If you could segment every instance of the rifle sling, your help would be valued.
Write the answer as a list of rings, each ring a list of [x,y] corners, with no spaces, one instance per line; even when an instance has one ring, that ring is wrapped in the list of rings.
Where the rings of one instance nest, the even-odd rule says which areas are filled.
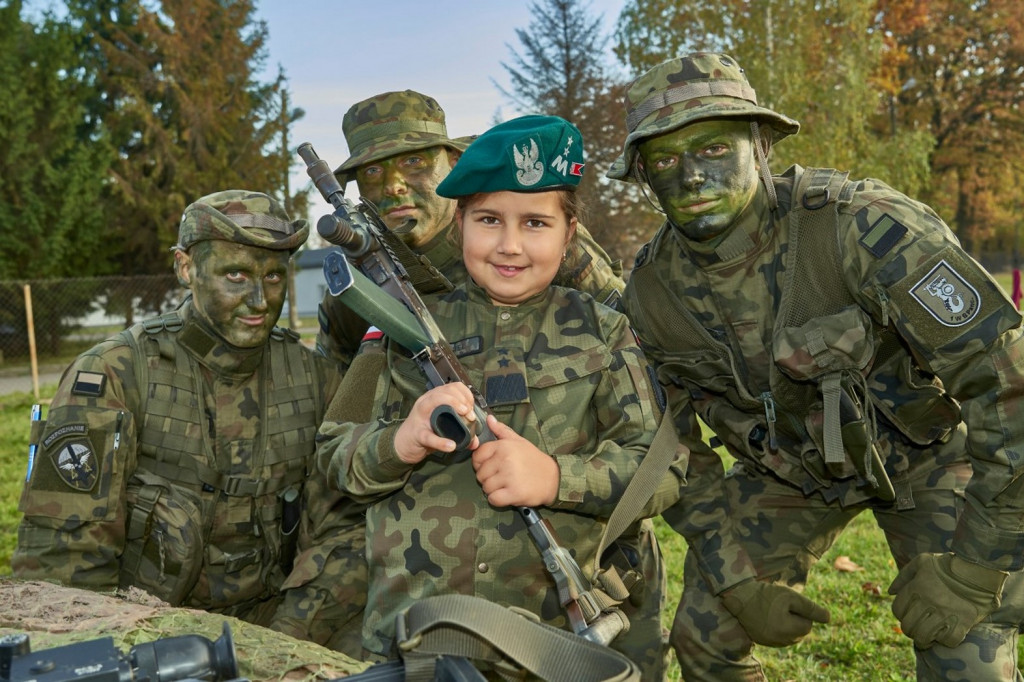
[[[432,597],[418,601],[398,616],[396,624],[398,646],[405,664],[406,682],[428,682],[434,679],[434,666],[439,656],[450,655],[492,663],[502,679],[522,679],[516,668],[528,671],[540,679],[585,682],[637,681],[641,678],[634,664],[619,653],[567,631],[531,620],[532,616],[477,597],[453,594]]]

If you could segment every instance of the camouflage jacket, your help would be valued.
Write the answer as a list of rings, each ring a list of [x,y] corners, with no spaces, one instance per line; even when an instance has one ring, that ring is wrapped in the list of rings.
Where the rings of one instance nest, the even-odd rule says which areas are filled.
[[[668,392],[679,430],[696,438],[698,413],[748,467],[777,476],[804,491],[846,504],[884,495],[882,482],[896,483],[895,504],[901,504],[901,476],[929,445],[946,443],[969,452],[975,474],[967,488],[967,506],[955,535],[954,550],[976,562],[1010,571],[1024,566],[1024,533],[1020,533],[1024,495],[1014,483],[1022,470],[1024,353],[1019,314],[992,278],[962,250],[953,234],[932,210],[876,180],[842,183],[816,238],[806,226],[795,239],[797,205],[815,207],[831,194],[794,196],[794,186],[808,172],[796,166],[775,179],[780,209],[770,212],[764,188],[717,247],[691,243],[669,223],[641,251],[624,297],[626,309]],[[688,495],[715,499],[722,466],[709,457],[699,466],[691,452]],[[838,431],[828,432],[830,404]]]
[[[483,290],[469,283],[447,294],[425,299],[441,330],[451,342],[474,384],[480,387],[497,418],[556,459],[561,470],[557,502],[540,511],[583,568],[590,568],[606,522],[652,440],[659,414],[645,360],[623,316],[575,290],[554,287],[516,307],[493,306]],[[344,398],[372,403],[372,420],[363,424],[324,422],[318,441],[318,464],[327,475],[354,498],[370,502],[367,514],[367,555],[370,583],[363,644],[372,652],[387,655],[394,633],[394,616],[416,599],[443,593],[468,594],[527,609],[555,626],[567,625],[554,585],[516,510],[488,506],[467,453],[429,457],[414,467],[399,462],[392,443],[399,422],[424,390],[424,378],[418,366],[397,346],[388,349],[385,368],[371,389]]]
[[[620,296],[624,286],[621,261],[612,261],[607,253],[593,238],[582,224],[577,229],[579,248],[571,270],[559,273],[556,283],[589,293],[598,300],[614,308],[620,308]],[[335,360],[343,370],[349,365],[369,324],[348,308],[338,299],[326,291],[318,310],[320,329],[317,338],[317,349],[324,355]],[[421,252],[453,286],[460,286],[468,276],[459,252],[450,239],[450,232],[458,227],[453,223],[438,234]]]
[[[277,328],[266,347],[242,352],[227,349],[193,317],[188,302],[182,310],[141,323],[82,354],[65,372],[42,430],[36,462],[21,498],[22,521],[12,567],[18,577],[57,579],[68,585],[100,590],[136,585],[174,605],[216,610],[244,617],[247,606],[278,591],[286,571],[282,534],[283,496],[300,494],[312,466],[315,433],[338,379],[330,363],[300,344],[296,335]],[[293,523],[299,520],[300,500],[295,499]]]

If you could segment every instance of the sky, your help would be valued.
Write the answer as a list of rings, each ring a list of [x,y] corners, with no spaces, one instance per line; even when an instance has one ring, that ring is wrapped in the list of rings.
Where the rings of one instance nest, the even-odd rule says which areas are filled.
[[[305,110],[305,117],[293,124],[290,142],[294,148],[307,141],[333,169],[349,157],[342,133],[342,117],[351,105],[378,93],[411,89],[434,97],[444,109],[450,138],[486,131],[497,115],[506,120],[519,113],[491,81],[509,87],[503,63],[513,63],[511,48],[523,52],[515,29],[528,30],[531,20],[528,0],[259,0],[256,17],[267,22],[269,37],[266,81],[276,76],[278,66],[284,68],[292,98],[291,106]],[[594,18],[601,15],[610,33],[626,0],[581,0]],[[298,159],[291,179],[293,193],[308,182],[304,167]],[[349,187],[347,197],[354,199],[355,187]]]

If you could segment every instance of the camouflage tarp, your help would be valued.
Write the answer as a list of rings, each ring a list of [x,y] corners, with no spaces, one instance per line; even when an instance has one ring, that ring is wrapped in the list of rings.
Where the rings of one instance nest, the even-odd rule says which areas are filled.
[[[132,646],[165,637],[195,634],[214,640],[221,636],[224,621],[229,622],[236,651],[240,676],[258,682],[265,680],[288,680],[298,682],[339,678],[364,670],[368,665],[315,644],[298,640],[282,634],[232,618],[191,609],[173,608],[137,589],[110,594],[64,587],[44,582],[0,579],[0,636],[28,632],[33,651],[109,636],[120,651],[126,654]]]

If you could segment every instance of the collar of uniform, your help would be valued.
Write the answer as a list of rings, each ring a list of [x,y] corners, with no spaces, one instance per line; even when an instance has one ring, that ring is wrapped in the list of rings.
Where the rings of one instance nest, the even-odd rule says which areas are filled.
[[[249,377],[260,365],[262,361],[265,345],[250,349],[241,349],[226,343],[209,328],[193,311],[189,309],[187,318],[178,337],[179,344],[197,360],[200,364],[209,369],[215,374],[226,379],[243,379]]]
[[[672,231],[676,239],[692,259],[700,266],[711,266],[736,260],[756,250],[767,238],[765,224],[770,229],[771,222],[768,218],[770,210],[767,194],[759,182],[758,188],[751,202],[732,225],[718,238],[703,242],[698,242],[687,239],[680,229],[676,228]]]
[[[454,221],[440,231],[418,251],[429,260],[430,264],[451,279],[449,273],[453,264],[461,260],[461,252],[452,241],[450,237],[453,230],[458,229]]]
[[[515,306],[502,305],[493,303],[485,290],[474,282],[471,278],[468,278],[465,287],[469,301],[476,304],[485,304],[492,307],[510,311],[514,314],[520,310],[530,310],[546,303],[550,298],[552,294],[552,287],[548,286],[544,290]]]

